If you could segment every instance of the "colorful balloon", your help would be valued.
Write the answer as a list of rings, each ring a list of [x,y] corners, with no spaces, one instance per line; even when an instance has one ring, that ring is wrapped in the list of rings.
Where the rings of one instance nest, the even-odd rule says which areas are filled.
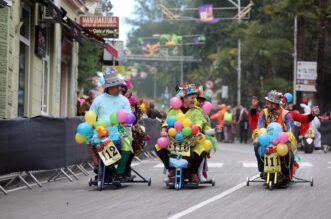
[[[95,123],[94,127],[96,128],[100,126],[105,127],[103,128],[107,128],[109,125],[107,121],[103,120],[99,120]]]
[[[268,146],[270,143],[270,136],[267,134],[263,134],[258,137],[258,141],[261,146]]]
[[[200,130],[198,129],[200,128],[196,125],[192,125],[191,128],[193,136],[194,135],[198,134]]]
[[[258,131],[258,135],[266,134],[267,133],[267,129],[265,128],[260,128]]]
[[[91,125],[86,122],[79,124],[77,128],[77,132],[82,135],[87,135],[92,132],[92,128],[93,128]]]
[[[186,117],[185,116],[183,113],[178,113],[176,116],[176,120],[182,122],[184,121]]]
[[[168,138],[164,137],[160,137],[157,141],[157,145],[161,148],[165,148],[168,147],[169,143]]]
[[[170,128],[168,131],[168,135],[172,137],[173,137],[177,134],[177,130],[174,128]]]
[[[181,131],[183,129],[183,125],[182,122],[178,121],[176,121],[174,125],[174,127],[177,131]]]
[[[191,135],[192,133],[192,131],[190,127],[184,127],[182,130],[183,135],[186,137]]]
[[[84,117],[86,122],[91,125],[93,126],[96,122],[96,118],[97,118],[96,114],[92,111],[88,111],[86,112]]]
[[[277,145],[280,143],[279,140],[274,140],[273,139],[272,144],[276,146]]]
[[[126,121],[127,124],[134,124],[136,120],[136,118],[134,114],[132,113],[128,113],[128,117]]]
[[[187,118],[182,121],[184,122],[182,122],[184,127],[190,127],[192,125],[192,121],[189,119]]]
[[[170,104],[172,108],[176,109],[180,109],[182,106],[182,100],[178,97],[172,97],[170,100]]]
[[[262,157],[265,155],[266,147],[264,146],[260,146],[258,149],[258,154]]]
[[[114,113],[111,113],[110,117],[110,121],[112,125],[118,125],[119,122],[118,121],[116,116],[116,112],[112,112]]]
[[[279,123],[273,122],[269,124],[267,128],[267,133],[270,137],[271,142],[272,141],[277,139],[278,138],[278,134],[282,132],[283,132],[283,128],[282,127]]]
[[[204,140],[202,143],[203,148],[207,151],[209,151],[212,147],[212,142],[209,140]]]
[[[124,110],[120,109],[122,110],[118,110],[116,114],[116,119],[117,117],[118,122],[122,123],[126,122],[126,121],[128,117],[128,113]]]
[[[176,117],[175,116],[171,116],[166,119],[166,120],[168,127],[173,127],[176,121]]]
[[[184,137],[183,133],[179,132],[175,135],[175,139],[178,141],[180,141],[184,139]]]
[[[279,143],[277,146],[277,154],[280,156],[284,156],[288,154],[288,147],[287,145],[283,143]]]
[[[278,139],[280,143],[287,143],[289,141],[289,137],[287,133],[286,132],[282,132],[278,134]]]
[[[86,139],[86,136],[84,135],[82,135],[78,133],[76,133],[75,138],[76,143],[81,144],[85,143]]]
[[[203,112],[206,112],[204,113],[209,114],[211,111],[213,107],[211,103],[207,101],[205,102],[204,103],[202,107]]]
[[[291,103],[293,101],[293,97],[292,94],[288,93],[285,93],[284,95],[286,98],[287,99],[287,103]]]

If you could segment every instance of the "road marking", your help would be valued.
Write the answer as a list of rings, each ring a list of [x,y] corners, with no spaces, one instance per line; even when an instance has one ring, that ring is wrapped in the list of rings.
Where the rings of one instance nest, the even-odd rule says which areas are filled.
[[[257,168],[257,161],[249,161],[247,162],[241,162],[243,163],[243,167],[246,168]]]
[[[224,164],[224,163],[208,162],[207,164],[208,168],[222,168]],[[164,167],[163,163],[160,163],[154,166],[152,167],[155,168],[164,168]]]
[[[303,167],[313,167],[313,165],[311,163],[307,162],[299,162],[299,168],[301,167],[305,168]]]
[[[328,162],[329,165],[331,165],[331,162]],[[331,166],[329,166],[327,167],[331,169]]]
[[[133,162],[132,164],[131,162],[131,167],[134,167],[139,165],[143,162]]]
[[[189,214],[211,203],[223,198],[240,189],[246,186],[246,181],[243,182],[219,194],[204,201],[187,209],[169,217],[167,218],[170,219],[177,219]],[[258,175],[252,177],[250,178],[255,178],[259,176],[259,173]]]

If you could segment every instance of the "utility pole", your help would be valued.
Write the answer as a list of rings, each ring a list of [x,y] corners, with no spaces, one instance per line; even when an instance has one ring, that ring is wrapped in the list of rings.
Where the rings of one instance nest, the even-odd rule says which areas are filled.
[[[293,104],[296,104],[297,96],[296,87],[296,83],[297,67],[297,16],[295,16],[294,23],[294,45],[293,62],[294,62],[293,65],[294,72],[293,73]]]
[[[237,105],[240,106],[241,104],[241,41],[239,38],[238,43],[238,71],[238,80],[237,85],[238,83],[237,98]],[[241,14],[240,16],[241,10],[241,0],[238,0],[238,6],[237,4],[238,10],[238,23],[242,22],[241,21]]]

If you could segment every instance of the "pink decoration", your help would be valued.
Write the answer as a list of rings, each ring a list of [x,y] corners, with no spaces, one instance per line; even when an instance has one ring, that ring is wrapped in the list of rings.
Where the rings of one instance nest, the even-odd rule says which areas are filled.
[[[202,110],[207,114],[209,114],[211,111],[213,107],[211,103],[207,101],[205,102],[204,103],[202,107]]]
[[[169,144],[169,142],[167,138],[165,137],[160,137],[157,141],[157,145],[161,148],[166,148]]]
[[[273,145],[277,145],[281,142],[278,140],[273,140],[272,143]]]
[[[181,131],[183,129],[183,125],[182,122],[176,121],[174,125],[174,127],[177,131]]]
[[[279,142],[284,143],[284,144],[288,142],[289,141],[289,137],[287,133],[286,132],[282,132],[278,134],[278,138]]]
[[[128,117],[128,113],[124,110],[119,110],[116,114],[117,120],[121,123],[127,122],[126,121]]]
[[[182,100],[178,97],[174,97],[170,99],[170,104],[174,109],[178,109],[182,107]]]

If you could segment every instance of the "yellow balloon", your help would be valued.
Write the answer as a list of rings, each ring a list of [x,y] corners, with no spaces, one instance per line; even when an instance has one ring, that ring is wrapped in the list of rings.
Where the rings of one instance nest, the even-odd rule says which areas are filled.
[[[276,148],[277,152],[278,155],[280,156],[284,156],[288,154],[288,146],[286,144],[280,143],[279,143]]]
[[[84,117],[86,122],[91,125],[93,126],[96,122],[96,118],[97,118],[95,113],[92,111],[88,111],[86,112]]]
[[[209,140],[205,140],[202,142],[203,148],[207,151],[209,151],[212,147],[212,142]]]
[[[174,137],[177,133],[176,129],[174,128],[170,128],[168,131],[169,136]]]
[[[178,113],[176,116],[176,120],[182,122],[184,121],[186,117],[185,116],[183,113]]]
[[[141,111],[142,110],[145,110],[145,104],[143,102],[140,106]]]
[[[75,138],[76,143],[81,144],[85,143],[86,139],[86,136],[84,135],[82,135],[78,133],[76,133]]]
[[[198,143],[202,143],[205,139],[205,135],[198,135],[196,136],[196,140]]]
[[[267,133],[267,129],[265,128],[260,128],[258,131],[258,135],[266,134]]]
[[[182,122],[184,127],[191,127],[192,125],[192,121],[191,120],[186,118],[187,119],[182,120],[184,121]]]

